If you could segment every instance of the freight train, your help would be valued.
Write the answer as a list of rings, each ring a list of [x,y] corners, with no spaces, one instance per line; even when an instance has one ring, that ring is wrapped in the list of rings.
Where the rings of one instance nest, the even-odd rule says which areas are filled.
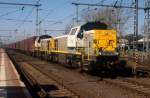
[[[117,51],[117,47],[116,30],[110,29],[108,29],[108,27],[105,23],[97,22],[88,22],[86,24],[72,28],[68,34],[56,37],[48,36],[50,35],[35,36],[28,38],[24,40],[7,45],[8,48],[14,49],[25,52],[34,56],[42,58],[52,62],[57,62],[66,65],[67,67],[76,68],[81,68],[82,70],[93,71],[103,73],[110,73],[115,72],[116,67],[118,66],[119,60],[119,54]]]

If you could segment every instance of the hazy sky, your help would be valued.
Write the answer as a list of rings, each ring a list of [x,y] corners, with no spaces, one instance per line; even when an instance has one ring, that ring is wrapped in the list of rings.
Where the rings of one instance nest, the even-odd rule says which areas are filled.
[[[36,8],[34,7],[25,6],[22,8],[23,6],[16,6],[4,5],[0,5],[0,30],[13,30],[18,29],[18,31],[19,32],[15,33],[12,31],[7,32],[5,31],[0,31],[0,35],[11,35],[14,37],[9,38],[12,41],[17,40],[21,40],[24,36],[24,35],[28,36],[35,35]],[[44,34],[43,30],[48,29],[59,29],[64,30],[66,26],[70,21],[71,23],[72,18],[75,17],[76,7],[70,3],[74,2],[93,3],[98,3],[102,0],[40,0],[40,4],[42,4],[42,6],[38,9],[40,9],[39,14],[39,20],[42,20],[41,27],[41,33]],[[0,2],[4,2],[21,3],[31,3],[35,4],[37,0],[0,0]],[[143,11],[139,11],[139,24],[140,26],[143,25],[144,21],[144,13]],[[117,0],[103,0],[104,1],[104,4],[115,4],[113,3]],[[48,32],[49,34],[56,35],[61,33],[63,32],[54,31],[52,32]],[[134,0],[123,0],[123,4],[125,5],[128,3],[132,3],[130,2]],[[86,6],[80,6],[79,8],[80,14],[82,13],[81,10],[88,7]],[[140,6],[144,6],[144,0],[139,0],[139,4]],[[0,39],[5,39],[7,40],[8,38],[2,38]],[[126,31],[129,32],[130,32],[130,30]]]

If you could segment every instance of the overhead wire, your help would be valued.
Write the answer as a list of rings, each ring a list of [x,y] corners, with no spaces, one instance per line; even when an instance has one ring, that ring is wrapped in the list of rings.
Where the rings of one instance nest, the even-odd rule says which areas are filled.
[[[46,18],[50,15],[51,11],[52,10],[49,10],[45,17],[38,23],[38,25],[45,21]]]
[[[76,13],[72,13],[68,15],[63,18],[57,20],[60,21],[61,21],[69,18],[76,15],[74,14]],[[83,10],[82,8],[79,12],[81,13],[82,9]],[[107,0],[103,0],[101,1],[105,1]],[[70,2],[69,0],[67,1]],[[87,9],[86,7],[85,9]],[[55,24],[54,22],[53,24]]]
[[[22,6],[22,12],[19,14],[17,19],[19,20],[19,18],[20,20],[25,10],[25,6]],[[17,24],[16,23],[16,25],[17,25]]]
[[[25,22],[29,17],[32,13],[34,9],[34,6],[31,10],[25,17],[21,23],[17,28],[21,28],[21,26],[23,26]]]
[[[53,12],[57,9],[62,8],[62,6],[60,7],[59,8],[60,4],[59,6],[52,9],[56,9],[54,10],[49,9],[51,10],[47,10],[48,12],[44,17],[39,23],[39,24],[45,21],[51,13],[53,10]],[[68,1],[64,3],[66,3],[70,2],[70,0],[66,0]],[[56,24],[56,21],[53,23]],[[41,0],[36,0],[39,1]],[[59,22],[58,20],[57,23]],[[61,3],[61,5],[62,5],[62,4]],[[43,10],[43,9],[42,8],[42,10]],[[69,14],[69,16],[70,16],[70,15]]]
[[[17,9],[21,7],[10,7],[6,6],[8,7],[0,7],[0,9]]]
[[[4,14],[1,14],[0,17],[3,17],[13,13],[15,13],[21,10],[21,9],[17,10],[16,10],[8,12]]]
[[[92,6],[88,6],[88,7],[80,10],[79,13],[79,14],[85,12],[96,11],[98,8],[97,7],[92,9],[89,8]],[[97,4],[102,4],[108,0],[102,0],[96,3]]]
[[[26,20],[16,19],[8,18],[4,20],[15,21],[21,22],[20,21],[28,22],[32,22],[32,20]]]
[[[57,20],[60,21],[61,21],[69,18],[76,15],[74,14],[76,13],[72,13],[68,15],[63,18]],[[85,8],[83,9],[82,9],[79,11],[80,13],[85,9],[88,9],[86,8]],[[56,23],[53,23],[50,25],[54,24]],[[105,0],[105,1],[106,1],[107,0]]]

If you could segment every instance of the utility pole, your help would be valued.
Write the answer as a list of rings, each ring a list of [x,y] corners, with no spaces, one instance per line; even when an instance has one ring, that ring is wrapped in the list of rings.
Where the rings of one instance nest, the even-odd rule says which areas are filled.
[[[79,10],[79,5],[81,4],[75,3],[71,3],[76,6],[76,25],[79,25],[79,18],[78,16],[79,12],[78,14]]]
[[[36,6],[36,36],[40,35],[38,24],[39,24],[39,8],[40,7]],[[37,5],[39,2],[40,1],[37,1]]]
[[[150,48],[149,50],[150,44],[149,45],[150,41],[149,43],[150,35],[150,9],[148,9],[150,6],[150,0],[145,0],[145,21],[144,28],[145,26],[144,33],[145,34],[144,41],[144,46],[146,49],[146,53],[147,57],[146,55],[147,59],[149,54]]]
[[[121,30],[120,26],[121,28],[120,24],[121,16],[120,18],[122,8],[121,10],[121,8],[117,8],[117,6],[121,6],[123,1],[124,0],[120,0],[120,2],[117,0],[114,5],[115,11],[114,9],[116,16],[116,18],[118,23],[116,23],[116,27],[119,37],[120,40],[122,37]]]
[[[133,45],[134,53],[137,48],[138,44],[138,0],[135,0],[134,3],[134,8],[135,6],[134,11],[134,32],[133,41]]]
[[[76,7],[76,20],[77,26],[79,24],[78,13],[79,6],[77,4]]]

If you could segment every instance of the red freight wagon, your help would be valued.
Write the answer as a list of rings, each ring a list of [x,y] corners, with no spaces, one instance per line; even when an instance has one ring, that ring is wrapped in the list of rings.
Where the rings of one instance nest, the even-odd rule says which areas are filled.
[[[13,43],[12,46],[13,49],[15,49],[15,43]]]
[[[13,43],[9,44],[8,47],[10,48],[19,50],[27,53],[32,54],[34,51],[35,40],[37,36],[34,36],[30,37],[21,41],[20,41]]]
[[[7,47],[11,49],[14,49],[14,44],[12,43],[13,44],[8,44]]]
[[[24,43],[25,49],[24,47],[25,51],[26,52],[30,54],[32,54],[34,51],[34,47],[36,36],[31,36],[33,37],[30,37],[26,39],[25,39]]]
[[[18,49],[21,50],[23,49],[21,49],[22,45],[22,41],[20,41],[16,44],[18,44]]]
[[[19,41],[17,42],[16,43],[16,49],[20,50],[20,41]]]
[[[25,50],[25,40],[22,40],[20,43],[20,50],[23,51]]]

